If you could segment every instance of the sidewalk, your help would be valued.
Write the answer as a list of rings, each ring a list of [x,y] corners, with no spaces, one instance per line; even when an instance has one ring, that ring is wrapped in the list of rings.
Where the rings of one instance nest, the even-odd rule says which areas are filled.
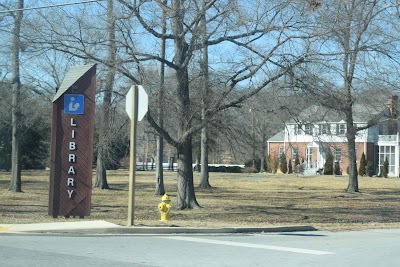
[[[239,233],[251,233],[274,232],[286,232],[309,231],[315,231],[316,229],[310,226],[284,226],[252,228],[222,228],[180,227],[167,227],[123,226],[118,225],[104,221],[98,220],[100,221],[87,221],[71,222],[49,223],[25,224],[0,224],[0,233],[57,233],[90,234],[216,234]]]

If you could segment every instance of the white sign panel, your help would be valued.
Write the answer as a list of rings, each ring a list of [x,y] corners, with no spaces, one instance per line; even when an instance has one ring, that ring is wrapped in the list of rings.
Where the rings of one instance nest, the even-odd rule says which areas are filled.
[[[144,89],[141,85],[138,85],[138,108],[137,106],[138,112],[138,121],[141,121],[146,114],[148,110],[148,96]],[[133,100],[133,96],[134,86],[131,86],[131,87],[126,96],[126,111],[131,120],[133,117],[132,110]]]

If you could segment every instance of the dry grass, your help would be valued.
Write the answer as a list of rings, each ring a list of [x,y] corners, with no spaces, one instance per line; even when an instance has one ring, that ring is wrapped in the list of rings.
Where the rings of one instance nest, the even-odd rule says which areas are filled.
[[[343,192],[347,185],[347,178],[328,176],[298,177],[294,175],[240,174],[210,173],[210,182],[214,188],[207,190],[196,188],[196,198],[204,208],[183,211],[171,210],[171,221],[166,225],[201,227],[264,227],[272,225],[310,225],[320,229],[338,230],[345,229],[400,227],[400,179],[396,178],[391,179],[359,177],[360,193],[352,194]],[[29,223],[65,221],[64,217],[55,219],[47,215],[48,205],[48,181],[49,173],[45,171],[31,171],[23,173],[23,193],[8,192],[10,173],[0,173],[0,223]],[[92,202],[92,213],[88,220],[104,220],[122,225],[127,223],[128,171],[109,171],[108,180],[112,190],[93,189]],[[158,220],[160,216],[157,207],[161,197],[154,195],[155,176],[154,172],[138,172],[136,180],[135,217],[135,225],[166,226]],[[171,196],[173,206],[176,200],[176,173],[165,172],[165,189]],[[199,178],[195,173],[195,184],[199,184]]]

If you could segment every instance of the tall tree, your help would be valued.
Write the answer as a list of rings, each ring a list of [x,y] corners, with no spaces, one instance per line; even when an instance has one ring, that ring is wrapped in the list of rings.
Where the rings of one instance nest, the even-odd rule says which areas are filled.
[[[188,65],[193,52],[193,50],[191,51],[186,39],[186,33],[184,21],[185,9],[185,4],[183,0],[172,0],[171,11],[172,9],[171,24],[171,30],[174,37],[174,56],[176,79],[178,84],[176,94],[177,92],[177,99],[179,104],[178,109],[178,114],[180,114],[180,119],[178,123],[178,134],[181,140],[174,144],[177,150],[178,176],[178,189],[177,204],[179,209],[192,208],[199,205],[196,200],[193,182],[192,159],[192,133],[188,131],[191,129],[192,123],[191,114],[188,112],[191,108],[189,81],[189,70]]]
[[[358,127],[354,123],[354,110],[353,106],[359,92],[365,90],[369,86],[392,87],[397,75],[389,75],[397,69],[400,62],[397,51],[399,43],[398,34],[397,15],[396,10],[399,6],[398,2],[389,0],[377,1],[349,0],[341,0],[339,1],[320,1],[318,6],[313,11],[316,36],[320,33],[319,40],[314,39],[314,44],[311,48],[318,52],[318,58],[311,59],[308,68],[297,81],[316,97],[324,105],[340,112],[344,115],[346,126],[346,134],[349,165],[349,178],[347,192],[358,192],[359,188],[356,164],[355,139],[358,131],[369,127],[377,122],[371,121],[366,126]],[[312,73],[313,68],[319,73]],[[304,81],[311,82],[304,86]],[[369,99],[369,103],[374,102]]]
[[[21,119],[20,102],[21,87],[20,72],[20,60],[21,38],[20,34],[21,32],[21,27],[23,15],[24,0],[18,0],[17,5],[17,9],[14,16],[14,24],[12,48],[12,57],[11,61],[12,67],[12,149],[11,160],[12,164],[11,171],[11,180],[9,190],[16,192],[22,192],[21,169],[21,155],[20,150],[21,136],[20,123]]]
[[[96,177],[94,187],[99,187],[102,189],[109,189],[106,172],[106,160],[109,148],[110,132],[110,115],[112,107],[112,94],[116,70],[116,50],[115,25],[116,18],[115,17],[113,0],[107,0],[107,23],[108,45],[108,58],[109,66],[107,72],[105,85],[103,95],[103,99],[101,109],[101,113],[100,128],[97,154]]]
[[[207,13],[203,12],[200,23],[201,24],[200,28],[201,32],[199,36],[201,40],[200,41],[202,48],[200,62],[200,72],[202,91],[202,104],[201,119],[204,123],[204,126],[201,130],[201,158],[200,162],[201,166],[201,175],[200,188],[211,188],[209,181],[208,157],[209,145],[208,130],[209,124],[207,120],[206,112],[208,108],[209,98],[211,95],[209,91],[209,74],[208,70],[209,66],[208,55],[208,48],[207,41],[208,43],[207,25],[206,14]],[[201,0],[201,9],[206,10],[207,0]]]
[[[171,27],[169,37],[173,43],[174,52],[173,60],[168,62],[168,66],[174,69],[177,86],[175,94],[177,105],[178,126],[177,136],[173,137],[167,132],[162,130],[153,120],[151,110],[147,116],[148,120],[153,127],[162,134],[169,143],[176,147],[178,156],[178,209],[192,208],[198,205],[195,195],[193,184],[192,159],[192,135],[207,125],[209,120],[221,112],[230,108],[236,107],[251,97],[255,95],[273,81],[281,77],[293,67],[303,61],[301,56],[290,56],[281,64],[272,59],[272,55],[293,38],[288,36],[285,40],[279,38],[276,44],[268,51],[257,51],[256,44],[260,38],[264,38],[267,31],[275,32],[276,29],[282,29],[286,27],[265,29],[267,22],[239,20],[241,25],[235,30],[229,31],[231,35],[224,30],[218,32],[217,38],[212,40],[208,39],[207,45],[217,45],[228,40],[238,47],[257,57],[257,64],[251,61],[243,68],[235,72],[229,80],[228,85],[224,91],[213,99],[213,103],[209,103],[205,115],[208,120],[200,120],[200,124],[195,124],[193,110],[194,106],[190,96],[189,68],[194,52],[202,48],[202,44],[198,42],[201,32],[201,20],[204,14],[211,10],[218,1],[207,1],[204,8],[198,8],[199,12],[193,13],[189,1],[173,0],[170,7],[158,2],[161,7],[169,11],[170,22]],[[275,68],[264,81],[239,96],[229,97],[237,93],[235,89],[238,84],[249,79],[262,71],[266,63],[272,63]],[[228,15],[227,7],[232,8],[236,13],[239,9],[234,3],[220,3],[219,7],[212,10],[207,24],[214,23],[215,28],[209,31],[214,33],[225,26],[223,21]],[[132,8],[146,30],[159,37],[160,35],[149,26],[139,11],[146,8]],[[273,7],[279,13],[289,6],[285,4]],[[197,6],[198,1],[191,1],[192,5]],[[274,15],[267,18],[276,21]],[[250,24],[253,25],[252,30],[248,31]],[[140,5],[147,4],[141,1]],[[254,27],[256,22],[258,27]],[[224,9],[220,12],[219,8]]]
[[[164,108],[165,100],[164,102],[165,80],[165,66],[164,62],[166,55],[166,38],[167,22],[166,11],[162,9],[162,17],[161,21],[162,25],[160,43],[160,57],[162,60],[160,63],[159,86],[158,97],[158,124],[161,129],[164,129]],[[155,195],[164,195],[165,193],[163,171],[163,163],[164,145],[164,141],[163,137],[159,134],[157,134],[157,138],[156,175],[156,182]],[[167,6],[167,0],[164,0],[163,4]]]

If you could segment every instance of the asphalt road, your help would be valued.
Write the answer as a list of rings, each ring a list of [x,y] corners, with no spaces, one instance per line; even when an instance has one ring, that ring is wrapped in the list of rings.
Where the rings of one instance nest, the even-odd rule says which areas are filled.
[[[353,267],[362,266],[400,266],[400,229],[378,230],[343,232],[326,232],[322,231],[308,232],[252,234],[196,235],[69,235],[19,234],[0,234],[0,266],[108,266],[191,266],[335,266],[349,266]]]

